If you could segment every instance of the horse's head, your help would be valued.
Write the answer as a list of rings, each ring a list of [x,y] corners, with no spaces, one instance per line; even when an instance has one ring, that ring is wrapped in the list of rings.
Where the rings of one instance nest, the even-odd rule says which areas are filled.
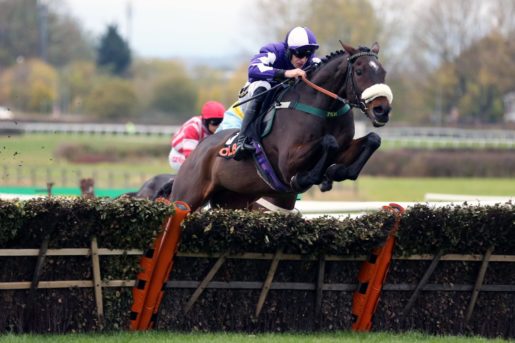
[[[388,122],[393,98],[392,92],[389,86],[385,84],[386,71],[378,60],[379,44],[375,42],[370,49],[362,47],[356,49],[340,42],[345,50],[349,55],[347,59],[346,88],[347,98],[353,107],[357,107],[361,109],[372,122],[375,127],[379,127],[383,126]]]

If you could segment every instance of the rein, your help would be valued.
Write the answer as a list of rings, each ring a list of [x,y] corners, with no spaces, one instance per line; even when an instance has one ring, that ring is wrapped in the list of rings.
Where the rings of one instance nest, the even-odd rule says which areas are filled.
[[[318,91],[334,99],[342,102],[346,104],[348,102],[347,100],[342,98],[336,94],[324,88],[317,85],[310,81],[304,76],[302,76],[302,80],[309,86]]]

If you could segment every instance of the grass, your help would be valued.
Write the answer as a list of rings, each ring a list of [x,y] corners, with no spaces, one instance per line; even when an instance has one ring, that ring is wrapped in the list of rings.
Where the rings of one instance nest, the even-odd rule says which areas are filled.
[[[146,179],[158,174],[172,172],[169,166],[167,157],[170,137],[158,136],[79,134],[56,133],[54,134],[37,134],[0,136],[0,185],[20,185],[46,188],[46,182],[54,182],[54,187],[78,187],[78,179],[89,177],[95,178],[95,188],[139,188]],[[401,178],[360,176],[356,182],[348,181],[335,184],[332,192],[322,193],[315,186],[303,195],[303,199],[309,200],[346,201],[423,201],[425,193],[439,193],[511,196],[515,195],[515,182],[508,178],[483,179],[479,178]],[[135,151],[151,148],[163,149],[163,154],[161,158],[150,157],[124,160],[116,163],[104,163],[74,164],[59,158],[55,153],[65,144],[89,147],[95,151],[101,151],[114,148],[118,151]]]
[[[303,199],[310,200],[343,201],[424,201],[424,194],[429,193],[462,194],[467,195],[500,196],[515,196],[515,182],[510,178],[406,178],[380,177],[360,176],[356,182],[346,181],[334,185],[334,189],[329,192],[325,193],[320,192],[318,188],[311,188],[303,197]]]
[[[94,177],[97,187],[108,188],[116,188],[139,187],[146,179],[158,174],[171,172],[168,162],[169,137],[84,134],[32,134],[30,135],[22,135],[0,136],[0,180],[0,184],[9,185],[19,185],[45,187],[47,182],[54,182],[56,186],[77,186],[79,178]],[[162,146],[163,152],[162,158],[150,157],[146,158],[138,157],[115,163],[97,163],[81,164],[71,163],[59,157],[57,152],[62,146],[70,144],[80,146],[87,146],[96,151],[100,151],[114,148],[118,151],[136,151],[146,148],[158,148]]]
[[[234,333],[183,333],[156,331],[140,333],[125,332],[106,334],[77,334],[55,335],[15,335],[11,334],[0,336],[0,343],[28,343],[39,342],[66,343],[70,342],[77,343],[92,343],[96,342],[111,343],[129,342],[134,343],[138,342],[167,343],[177,342],[184,343],[192,342],[199,343],[237,343],[241,342],[264,343],[300,343],[304,342],[323,343],[359,343],[363,342],[370,343],[387,343],[391,342],[406,343],[475,343],[486,342],[493,343],[510,342],[502,339],[490,339],[479,337],[449,336],[435,336],[412,332],[404,334],[380,333],[355,333],[342,331],[322,333],[272,333],[256,334]]]
[[[158,136],[137,136],[115,135],[83,134],[65,134],[41,134],[19,135],[0,136],[0,165],[19,166],[23,167],[56,168],[67,167],[71,169],[80,169],[85,170],[110,168],[114,170],[123,170],[140,171],[156,173],[168,172],[170,168],[168,164],[167,155],[169,147],[169,138]],[[151,158],[135,161],[125,161],[121,163],[73,164],[59,158],[56,154],[59,148],[67,144],[80,145],[91,147],[95,152],[114,148],[118,151],[136,151],[145,147],[162,146],[164,154],[162,159]]]

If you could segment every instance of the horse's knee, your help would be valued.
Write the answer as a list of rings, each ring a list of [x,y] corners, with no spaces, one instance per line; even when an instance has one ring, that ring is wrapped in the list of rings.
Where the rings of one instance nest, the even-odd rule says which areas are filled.
[[[377,134],[373,132],[371,133],[370,133],[366,136],[367,138],[365,144],[370,148],[373,150],[376,150],[380,147],[381,143],[381,137]]]
[[[322,145],[326,150],[330,150],[332,151],[337,150],[339,146],[337,141],[335,137],[332,135],[325,135],[322,140]]]
[[[313,184],[313,183],[308,180],[306,180],[306,175],[296,174],[291,178],[290,182],[290,186],[293,191],[297,193],[302,193],[308,190]]]

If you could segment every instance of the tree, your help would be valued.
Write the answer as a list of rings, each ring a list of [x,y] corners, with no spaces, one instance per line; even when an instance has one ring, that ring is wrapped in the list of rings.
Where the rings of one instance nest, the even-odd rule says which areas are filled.
[[[404,32],[410,32],[409,40],[404,49],[400,49],[393,73],[388,74],[390,78],[402,79],[411,96],[406,98],[406,103],[397,97],[395,107],[405,112],[415,101],[424,105],[413,113],[423,113],[426,122],[430,120],[435,124],[444,125],[451,116],[459,115],[462,122],[475,123],[498,120],[502,111],[501,100],[502,94],[509,89],[503,84],[510,84],[509,78],[513,79],[512,66],[513,55],[506,52],[509,46],[514,46],[509,34],[514,34],[514,24],[515,2],[502,0],[487,2],[479,0],[415,0],[412,6],[412,15],[406,15],[407,20]],[[489,36],[492,43],[492,34],[498,36],[497,43],[489,46],[484,39]],[[502,35],[505,43],[499,43]],[[493,71],[497,68],[502,71]]]
[[[369,46],[379,38],[379,25],[374,8],[371,5],[369,1],[363,0],[328,0],[324,1],[314,0],[310,0],[307,5],[309,9],[307,20],[313,31],[316,32],[322,51],[326,52],[343,49],[338,40],[354,46],[363,45]]]
[[[322,54],[341,49],[340,40],[352,45],[369,45],[378,39],[380,26],[373,8],[368,0],[327,0],[323,1],[315,0],[259,0],[256,7],[257,17],[265,34],[269,37],[268,40],[284,40],[286,33],[296,26],[308,26],[316,34]],[[281,19],[271,21],[272,17]],[[261,25],[266,21],[267,25]]]
[[[170,114],[180,122],[191,117],[195,112],[197,96],[196,88],[191,80],[186,75],[173,75],[161,79],[156,85],[154,89],[154,97],[152,103],[154,108],[163,112]]]
[[[137,106],[137,99],[131,83],[123,79],[109,77],[96,82],[98,82],[91,92],[86,101],[86,106],[89,112],[101,118],[113,120],[125,119],[133,115]]]
[[[425,62],[434,67],[438,67],[442,63],[452,63],[457,56],[465,49],[489,32],[491,27],[489,20],[484,20],[484,14],[485,8],[484,1],[478,0],[455,0],[451,1],[443,0],[430,0],[422,3],[415,12],[416,23],[412,23],[413,27],[413,36],[412,43],[413,49],[422,49],[424,52]]]
[[[226,104],[232,104],[237,98],[240,90],[247,80],[248,67],[248,63],[244,63],[229,74],[227,71],[213,69],[207,66],[197,67],[193,69],[192,76],[198,90],[197,107],[195,108],[200,109],[203,104],[209,100],[216,100]]]
[[[26,61],[20,58],[18,63],[3,73],[0,78],[0,103],[6,104],[18,110],[23,111],[46,113],[50,113],[57,98],[57,82],[58,78],[57,71],[51,66],[40,60],[34,59]]]
[[[515,45],[511,44],[511,38],[506,38],[499,32],[494,31],[465,50],[457,59],[455,65],[460,84],[461,96],[457,105],[466,120],[485,123],[498,122],[502,121],[502,116],[504,112],[503,103],[503,95],[515,89]]]
[[[61,1],[57,0],[43,4],[38,5],[39,1],[35,0],[0,0],[0,67],[7,67],[15,63],[16,59],[21,56],[27,60],[34,58],[46,59],[46,62],[59,67],[65,65],[75,58],[88,59],[93,57],[93,47],[86,37],[77,21],[65,14],[60,12]],[[43,48],[47,53],[43,56]]]
[[[123,75],[129,67],[131,63],[131,54],[130,49],[126,41],[124,41],[118,32],[116,25],[109,25],[105,34],[101,38],[99,47],[97,53],[97,65],[108,70],[115,75]]]
[[[77,61],[68,65],[61,71],[60,78],[60,99],[61,111],[69,113],[82,113],[84,109],[85,101],[89,95],[94,85],[97,76],[95,73],[95,65],[93,62],[85,61]]]

